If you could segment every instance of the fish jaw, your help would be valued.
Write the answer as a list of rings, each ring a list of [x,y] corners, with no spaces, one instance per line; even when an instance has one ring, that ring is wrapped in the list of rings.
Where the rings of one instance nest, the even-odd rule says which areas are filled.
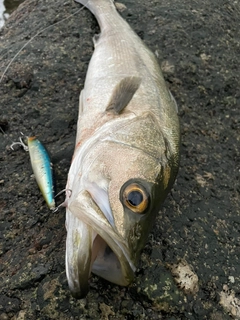
[[[81,298],[85,297],[88,291],[88,282],[91,272],[109,281],[119,285],[126,286],[130,284],[134,278],[134,273],[136,268],[130,257],[125,240],[115,232],[114,228],[109,222],[98,206],[92,198],[88,191],[81,191],[75,199],[68,204],[66,218],[67,237],[66,244],[66,271],[69,287],[72,294],[75,298]]]
[[[81,298],[87,295],[88,289],[88,280],[90,272],[91,260],[91,249],[93,234],[90,228],[75,216],[73,214],[69,220],[68,218],[71,214],[70,212],[67,216],[67,222],[66,220],[67,229],[69,230],[66,243],[66,271],[69,287],[72,294],[75,298]]]

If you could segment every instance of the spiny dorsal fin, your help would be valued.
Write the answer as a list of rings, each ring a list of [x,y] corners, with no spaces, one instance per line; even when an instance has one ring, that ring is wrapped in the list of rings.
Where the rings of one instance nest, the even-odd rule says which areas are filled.
[[[141,82],[141,77],[131,76],[131,77],[127,77],[121,80],[115,87],[113,92],[109,103],[106,109],[106,111],[113,111],[119,115],[122,111],[128,104],[139,87]]]

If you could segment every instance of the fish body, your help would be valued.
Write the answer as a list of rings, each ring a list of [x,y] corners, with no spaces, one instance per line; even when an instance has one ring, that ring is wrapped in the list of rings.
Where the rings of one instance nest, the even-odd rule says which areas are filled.
[[[35,178],[45,200],[48,206],[52,210],[56,209],[55,208],[54,191],[53,178],[52,165],[47,151],[41,142],[35,137],[28,137],[27,139],[28,149],[30,157],[31,164],[34,174]]]
[[[141,251],[146,241],[155,217],[174,181],[178,170],[179,160],[179,123],[175,101],[167,88],[161,71],[154,55],[118,13],[111,0],[79,0],[78,2],[85,5],[95,16],[100,26],[101,34],[94,37],[95,49],[88,68],[84,86],[79,99],[79,112],[76,142],[72,163],[69,171],[66,189],[72,192],[66,192],[66,226],[67,230],[66,251],[66,270],[69,287],[74,297],[81,298],[88,293],[88,280],[91,272],[119,285],[127,286],[132,282]]]

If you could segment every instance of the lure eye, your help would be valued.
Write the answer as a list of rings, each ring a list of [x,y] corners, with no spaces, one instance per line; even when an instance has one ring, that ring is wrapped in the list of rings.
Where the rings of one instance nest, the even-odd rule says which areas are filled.
[[[125,189],[122,194],[123,202],[124,205],[131,210],[136,213],[143,213],[146,209],[148,207],[149,201],[149,196],[145,189],[141,186],[137,184],[133,183],[125,187]]]

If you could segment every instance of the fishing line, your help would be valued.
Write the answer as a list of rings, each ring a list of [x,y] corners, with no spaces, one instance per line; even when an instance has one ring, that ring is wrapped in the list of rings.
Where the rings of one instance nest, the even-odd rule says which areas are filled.
[[[7,66],[0,79],[0,83],[2,82],[3,78],[11,65],[14,61],[27,45],[31,42],[38,36],[45,31],[63,22],[71,17],[72,17],[84,9],[88,2],[84,5],[82,7],[72,14],[69,15],[65,18],[47,27],[46,27],[38,32],[29,40],[25,43],[22,47],[14,56],[10,61]]]
[[[1,77],[0,78],[0,85],[2,81],[8,70],[12,64],[23,50],[23,49],[27,47],[27,45],[33,41],[34,39],[45,31],[61,23],[74,16],[84,9],[88,3],[89,1],[88,2],[75,12],[74,13],[69,15],[65,18],[49,26],[44,28],[38,32],[22,46],[22,47],[14,56],[7,65]],[[19,113],[18,116],[22,121],[23,119]],[[5,135],[6,137],[6,134],[7,133],[3,132]]]
[[[23,49],[27,47],[27,45],[33,41],[34,39],[45,31],[61,23],[74,16],[84,9],[88,2],[84,5],[75,12],[69,15],[65,18],[49,26],[44,28],[38,32],[23,45],[21,49],[17,52],[7,65],[3,73],[0,78],[0,83],[1,83],[8,70],[12,64],[23,50]],[[9,139],[7,135],[1,127],[0,125],[0,130],[6,138],[8,138],[11,142],[12,143],[10,147],[11,147],[12,150],[14,145],[21,145],[26,152],[27,150],[27,146],[24,147],[24,142],[23,142],[20,137],[20,142],[14,142]],[[18,113],[18,117],[22,120],[24,119]]]
[[[82,7],[72,14],[69,15],[65,18],[49,26],[44,28],[38,32],[23,45],[21,49],[17,52],[7,65],[1,77],[0,78],[0,83],[1,83],[8,70],[12,64],[19,55],[27,45],[33,41],[34,39],[45,31],[63,22],[77,14],[84,9],[88,2],[86,4],[82,6]],[[47,152],[46,150],[39,140],[35,139],[37,140],[39,144],[39,148],[38,152],[43,151],[47,153],[44,156],[49,158],[49,159],[46,159],[49,161],[44,160],[42,155],[38,157],[42,162],[45,161],[46,167],[48,167],[51,172],[51,178],[53,178],[52,175],[52,166],[51,162]],[[53,193],[54,193],[53,184],[51,181],[50,186],[52,186],[52,192],[53,190],[52,196],[53,206],[49,204],[46,198],[47,197],[44,193],[44,190],[41,190],[45,199],[48,204],[49,208],[55,212],[59,210],[59,208],[63,207],[65,203],[65,202],[61,203],[59,206],[55,207],[55,203]],[[20,137],[18,142],[12,142],[12,143],[10,147],[13,151],[14,150],[13,146],[18,145],[22,146],[24,150],[24,151],[28,151],[30,155],[30,160],[33,153],[34,152],[30,150],[29,146],[24,143],[22,138]],[[32,167],[35,175],[36,177],[36,170],[39,171],[42,169],[43,164],[42,163],[40,167],[38,164],[38,160],[36,166],[33,165],[32,160],[31,161]],[[62,194],[62,193],[67,191],[72,192],[70,189],[64,189],[55,196],[55,198]],[[0,131],[8,138],[6,134],[0,125]],[[37,180],[38,185],[40,189],[40,184]],[[32,140],[32,138],[27,138],[30,139]]]

